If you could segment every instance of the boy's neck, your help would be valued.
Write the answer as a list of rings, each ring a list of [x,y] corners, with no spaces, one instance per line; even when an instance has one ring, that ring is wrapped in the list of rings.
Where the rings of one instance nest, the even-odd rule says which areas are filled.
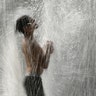
[[[33,34],[29,35],[30,36],[26,35],[25,34],[25,39],[30,40],[28,39],[32,40],[33,38]]]

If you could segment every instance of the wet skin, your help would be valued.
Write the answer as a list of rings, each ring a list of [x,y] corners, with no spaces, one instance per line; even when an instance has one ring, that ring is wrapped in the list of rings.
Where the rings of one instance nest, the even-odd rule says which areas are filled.
[[[26,67],[26,71],[30,73],[30,72],[35,73],[39,75],[41,75],[43,71],[43,69],[49,68],[48,67],[50,56],[53,52],[54,48],[53,47],[53,42],[51,41],[47,41],[46,46],[45,44],[46,52],[44,52],[43,48],[41,48],[37,41],[34,39],[34,34],[33,36],[34,30],[38,28],[38,26],[33,18],[32,20],[31,18],[30,22],[31,23],[29,23],[25,26],[23,27],[24,33],[24,39],[22,41],[22,50],[24,54],[27,66]]]

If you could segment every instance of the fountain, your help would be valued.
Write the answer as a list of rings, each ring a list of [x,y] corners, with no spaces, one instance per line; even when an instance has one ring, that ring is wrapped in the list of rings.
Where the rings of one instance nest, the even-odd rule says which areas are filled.
[[[54,49],[54,54],[52,55],[48,69],[43,72],[42,77],[44,89],[46,96],[95,96],[96,92],[96,74],[95,76],[96,62],[96,42],[95,23],[95,19],[96,11],[95,13],[96,5],[96,1],[94,0],[61,0],[18,0],[18,2],[14,1],[16,0],[11,0],[7,1],[3,0],[4,1],[0,1],[0,14],[2,18],[0,21],[0,58],[0,83],[1,81],[0,88],[0,96],[26,96],[26,95],[22,86],[25,71],[24,70],[25,63],[21,50],[20,41],[22,36],[17,34],[15,34],[15,23],[17,18],[24,14],[27,14],[31,16],[36,19],[39,25],[39,27],[36,33],[35,34],[36,38],[42,46],[46,41],[47,40],[52,40],[54,43],[55,51]]]

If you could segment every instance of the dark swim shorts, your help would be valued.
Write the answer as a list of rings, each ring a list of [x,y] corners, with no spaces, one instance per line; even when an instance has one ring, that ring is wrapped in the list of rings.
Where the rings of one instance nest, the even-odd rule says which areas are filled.
[[[24,86],[27,96],[44,96],[44,92],[42,84],[42,80],[40,76],[36,75],[28,75],[30,76],[25,76],[24,85]]]

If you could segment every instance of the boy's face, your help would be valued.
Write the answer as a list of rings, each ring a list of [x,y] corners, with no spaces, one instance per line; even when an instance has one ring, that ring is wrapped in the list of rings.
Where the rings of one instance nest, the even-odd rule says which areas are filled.
[[[26,35],[30,36],[34,31],[34,30],[38,28],[38,26],[35,21],[34,19],[30,19],[30,21],[31,22],[27,23],[27,25],[23,27],[24,31],[25,34],[26,32]]]

